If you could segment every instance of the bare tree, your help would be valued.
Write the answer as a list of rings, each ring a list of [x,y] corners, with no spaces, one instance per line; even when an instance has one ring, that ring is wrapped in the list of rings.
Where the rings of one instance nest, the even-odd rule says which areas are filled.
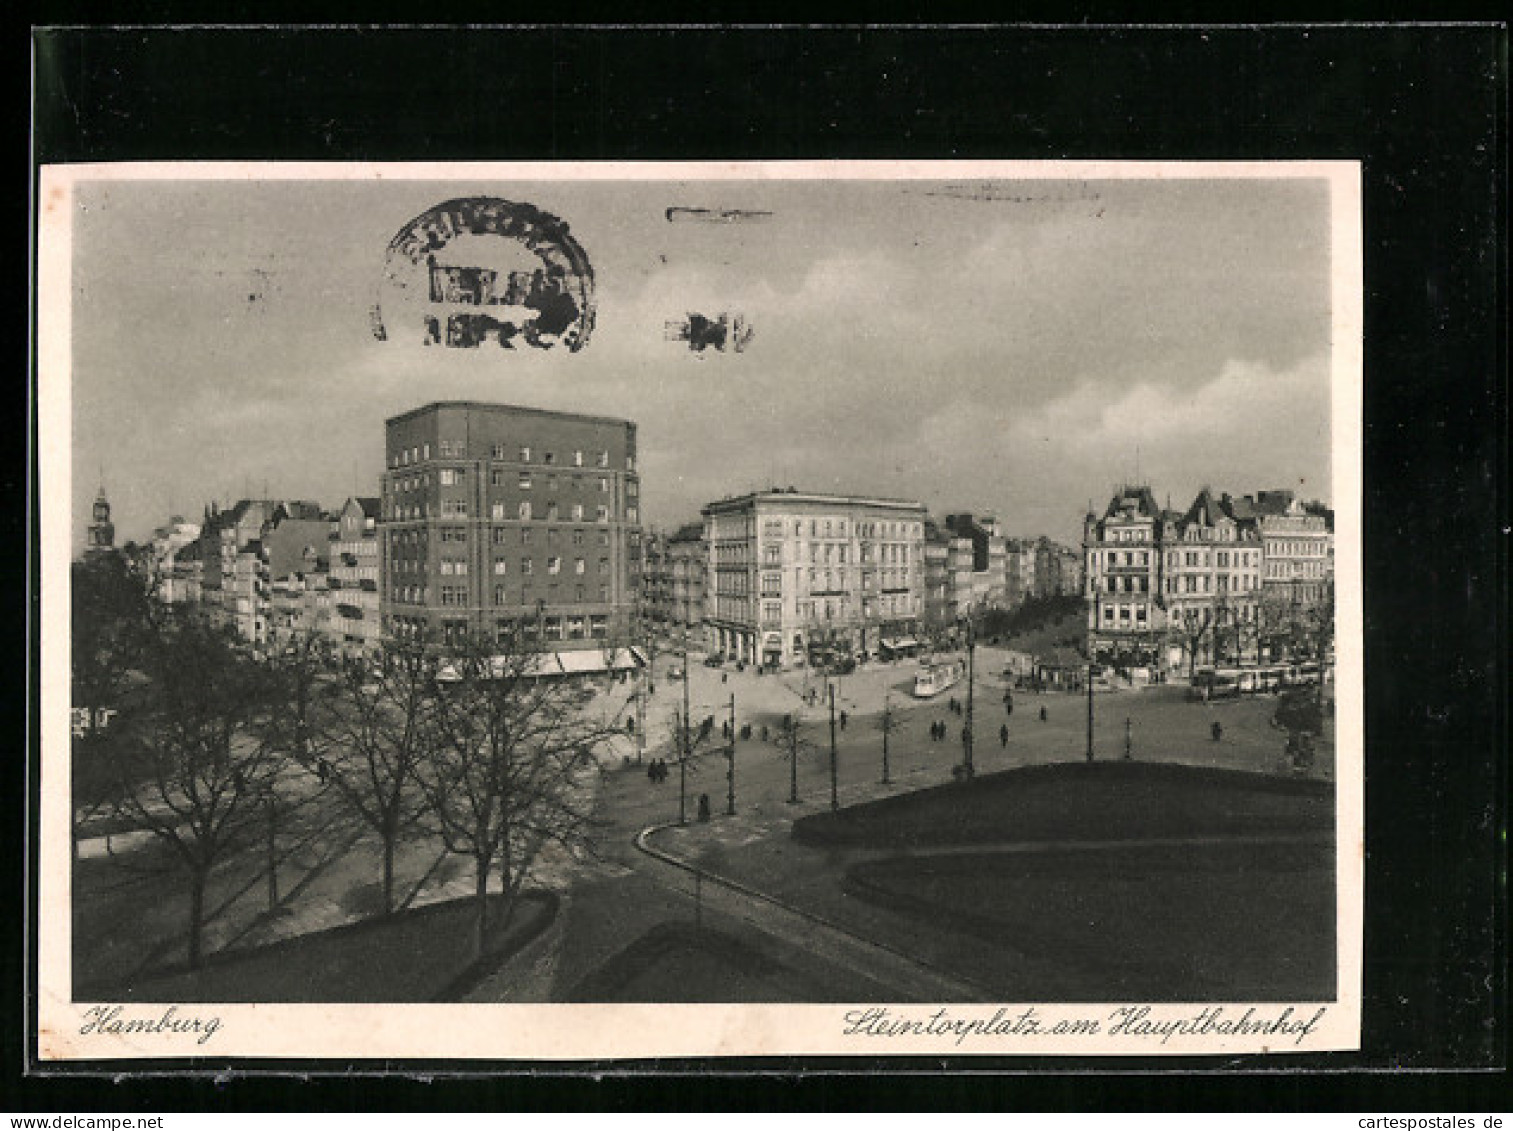
[[[99,554],[74,562],[70,570],[71,631],[70,635],[71,705],[76,711],[71,763],[71,843],[76,856],[81,823],[116,805],[114,754],[108,733],[110,714],[117,711],[134,678],[146,636],[156,617],[149,576],[122,554]]]
[[[1188,657],[1188,674],[1190,680],[1195,673],[1198,654],[1203,645],[1211,636],[1214,623],[1213,609],[1205,604],[1188,603],[1181,606],[1180,610],[1170,621],[1171,630],[1183,647]]]
[[[543,847],[555,845],[576,856],[592,852],[592,776],[600,770],[596,754],[617,729],[617,719],[597,716],[578,688],[562,677],[545,674],[542,654],[516,634],[505,634],[495,646],[477,640],[457,642],[440,657],[434,695],[435,746],[417,774],[431,815],[448,850],[473,859],[475,875],[475,952],[482,954],[489,929],[488,884],[496,865],[500,874],[506,923]]]
[[[320,745],[315,754],[317,772],[336,790],[350,809],[380,839],[382,903],[385,915],[395,908],[394,878],[396,850],[404,837],[417,825],[424,803],[417,770],[434,748],[436,732],[431,717],[437,660],[418,639],[386,641],[376,664],[348,663],[335,679],[331,694],[325,701]]]
[[[800,757],[816,756],[821,753],[821,747],[811,739],[804,730],[803,720],[798,712],[785,715],[778,728],[777,742],[787,753],[790,769],[790,803],[798,803],[797,767]]]
[[[207,885],[215,866],[255,840],[259,802],[270,795],[285,760],[281,731],[275,720],[281,701],[274,675],[236,645],[230,633],[195,617],[185,617],[163,624],[145,643],[140,662],[151,683],[143,696],[122,719],[122,737],[116,762],[118,795],[123,813],[166,845],[189,881],[190,908],[187,929],[188,962],[192,968],[200,965]]]

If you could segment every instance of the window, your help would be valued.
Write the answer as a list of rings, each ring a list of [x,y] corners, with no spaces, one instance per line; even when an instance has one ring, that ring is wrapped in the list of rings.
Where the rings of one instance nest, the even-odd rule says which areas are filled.
[[[598,490],[602,493],[608,493],[610,488],[610,480],[606,477],[598,477]]]
[[[503,443],[494,443],[491,447],[491,458],[498,460],[503,460],[507,458],[506,451],[506,445]]]
[[[558,542],[558,531],[555,529],[547,529],[546,542],[549,547],[556,546]]]
[[[596,614],[589,617],[590,633],[593,639],[600,640],[607,638],[608,618],[602,614]]]
[[[580,503],[574,503],[571,508],[571,517],[573,521],[582,521],[584,514],[584,506]]]
[[[574,466],[579,467],[583,467],[583,452],[580,450],[574,450],[573,459]]]
[[[528,557],[521,560],[521,573],[528,576],[533,574],[533,559]]]
[[[601,450],[598,455],[597,465],[602,468],[607,468],[609,465],[610,454],[608,450]]]
[[[554,465],[554,453],[550,451],[543,452],[543,463],[547,465]]]
[[[463,484],[463,472],[457,469],[446,468],[439,470],[438,477],[438,481],[441,486],[457,486]]]
[[[626,507],[626,515],[627,521],[633,523],[638,522],[638,507],[634,505]]]
[[[580,557],[575,559],[574,566],[574,573],[577,575],[583,575],[586,571],[586,560]]]
[[[530,501],[521,501],[518,505],[518,516],[520,520],[530,520],[532,517],[532,505]]]
[[[503,520],[505,517],[505,504],[502,502],[493,502],[490,508],[490,517],[495,520]]]
[[[466,500],[456,499],[442,499],[441,504],[441,517],[467,517],[468,512]]]
[[[545,618],[544,626],[545,632],[545,638],[549,640],[561,640],[563,637],[563,630],[562,621],[560,617],[553,616]]]
[[[634,455],[628,455],[626,461],[626,470],[633,473],[636,469],[636,461]]]
[[[560,573],[560,558],[556,556],[550,556],[547,560],[548,573],[553,575]]]
[[[428,461],[431,457],[429,442],[422,445],[422,458]]]
[[[507,574],[507,559],[503,558],[495,558],[493,564],[493,571],[496,576]]]
[[[532,456],[532,450],[530,446],[521,446],[519,450],[519,462],[524,463],[530,463]]]
[[[546,520],[550,522],[557,521],[558,517],[558,505],[554,502],[547,504]]]
[[[608,521],[609,516],[608,507],[601,505],[596,508],[596,521],[602,523]]]
[[[600,557],[598,565],[598,571],[601,576],[609,574],[609,559],[605,557]]]
[[[494,588],[494,605],[503,605],[508,604],[507,588],[503,585],[496,585]]]
[[[584,639],[586,634],[585,623],[585,618],[581,615],[569,617],[567,622],[568,626],[568,635],[570,639],[577,640]]]
[[[518,475],[518,488],[522,490],[528,490],[532,488],[532,477],[530,472],[520,472]]]
[[[610,539],[608,531],[600,531],[598,535],[598,544],[601,546],[606,547],[610,545]]]

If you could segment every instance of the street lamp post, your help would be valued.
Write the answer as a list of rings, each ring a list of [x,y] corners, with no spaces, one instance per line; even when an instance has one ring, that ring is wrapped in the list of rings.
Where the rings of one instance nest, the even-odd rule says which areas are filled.
[[[882,755],[882,784],[891,784],[889,757],[889,733],[892,728],[893,722],[890,693],[885,692],[885,705],[882,723],[883,736]]]

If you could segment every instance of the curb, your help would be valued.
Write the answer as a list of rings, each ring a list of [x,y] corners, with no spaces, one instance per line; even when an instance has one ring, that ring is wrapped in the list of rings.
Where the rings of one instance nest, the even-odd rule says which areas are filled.
[[[972,979],[924,961],[893,946],[865,937],[835,923],[740,882],[700,868],[650,844],[650,837],[656,833],[679,826],[672,822],[644,827],[633,840],[636,848],[649,856],[685,872],[754,900],[768,904],[818,926],[882,951],[938,976],[971,988],[984,996],[981,1000],[992,1001],[998,996]]]

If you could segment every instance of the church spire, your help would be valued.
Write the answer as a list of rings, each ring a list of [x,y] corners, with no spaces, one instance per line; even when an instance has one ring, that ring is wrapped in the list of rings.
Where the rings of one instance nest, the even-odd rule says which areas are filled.
[[[114,551],[114,526],[111,520],[111,508],[102,482],[93,506],[92,521],[88,529],[87,545],[86,549],[88,553],[108,553]]]

